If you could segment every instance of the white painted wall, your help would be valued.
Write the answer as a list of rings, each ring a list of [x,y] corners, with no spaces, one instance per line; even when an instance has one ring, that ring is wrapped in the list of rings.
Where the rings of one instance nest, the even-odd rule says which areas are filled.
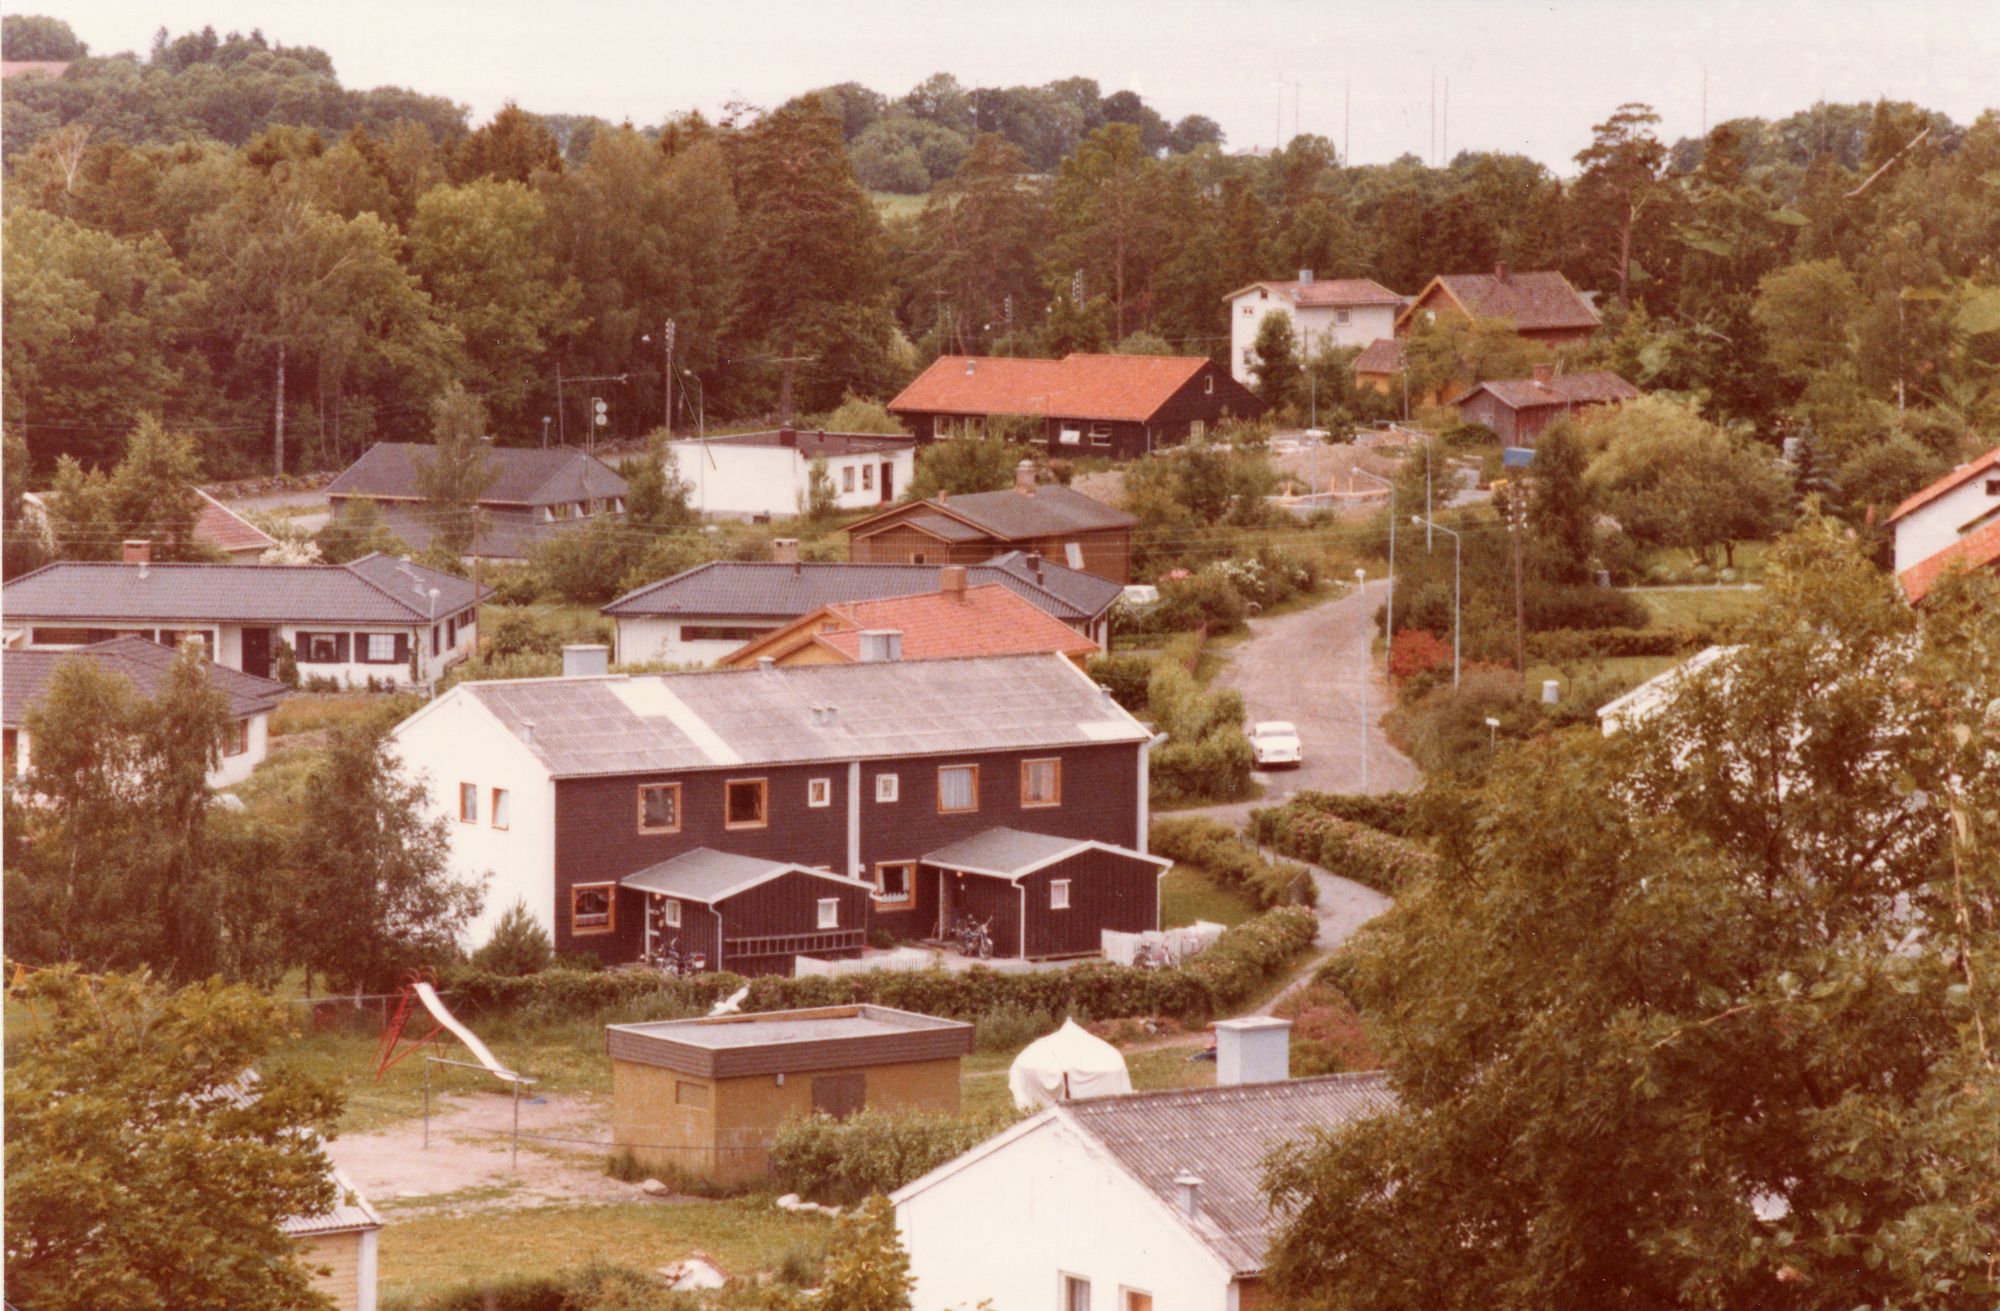
[[[527,747],[461,685],[397,726],[390,736],[404,776],[423,782],[428,790],[426,817],[442,816],[447,820],[451,871],[466,882],[483,883],[486,893],[479,913],[466,932],[466,946],[483,945],[502,916],[518,899],[553,936],[556,926],[554,873],[555,785],[547,771]],[[480,791],[477,823],[465,823],[459,817],[459,784],[472,782]],[[510,795],[508,828],[493,826],[492,789],[505,788]]]
[[[269,742],[268,714],[260,713],[250,717],[249,750],[237,755],[224,755],[219,765],[207,773],[207,784],[212,789],[223,789],[244,781],[267,758]],[[32,736],[22,728],[16,736],[16,769],[23,776],[29,770],[33,752]]]
[[[1325,344],[1347,347],[1365,347],[1376,340],[1393,336],[1397,307],[1382,305],[1339,307],[1298,307],[1285,295],[1260,287],[1251,289],[1230,301],[1231,345],[1230,362],[1232,377],[1247,386],[1255,385],[1254,347],[1261,322],[1267,314],[1278,313],[1290,319],[1302,355],[1309,355]]]
[[[668,445],[675,471],[690,483],[690,502],[704,514],[739,515],[768,514],[775,518],[796,517],[809,479],[810,462],[795,447],[751,446],[683,439]],[[860,509],[885,503],[881,491],[881,468],[890,468],[892,500],[902,494],[914,476],[914,447],[874,453],[827,457],[827,464],[841,509]],[[853,489],[847,487],[849,471],[853,476]]]
[[[1958,487],[1897,521],[1894,540],[1895,571],[1899,574],[1932,557],[1958,540],[1971,525],[2000,509],[2000,491],[1987,492],[1988,484],[2000,484],[2000,467],[1995,467],[1972,477]]]
[[[995,1311],[1060,1311],[1059,1280],[1065,1273],[1090,1279],[1092,1311],[1123,1311],[1122,1289],[1151,1293],[1155,1311],[1226,1311],[1230,1302],[1230,1274],[1219,1261],[1154,1197],[1052,1113],[1044,1122],[898,1204],[898,1229],[916,1279],[912,1311],[945,1311],[989,1301]]]
[[[440,677],[453,665],[470,656],[477,646],[476,608],[463,612],[453,645],[441,645],[437,657],[430,656],[430,624],[409,628],[379,625],[363,627],[338,624],[274,625],[275,632],[298,652],[298,631],[348,633],[351,656],[357,634],[405,634],[421,654],[420,679]],[[24,621],[20,649],[73,650],[77,645],[33,642],[34,627],[88,628],[124,631],[171,629],[186,631],[205,631],[213,634],[215,663],[240,671],[243,666],[243,624],[185,621],[164,618],[145,621],[141,624],[104,621],[65,621],[60,624],[30,624]],[[301,678],[310,675],[335,678],[346,686],[366,686],[369,678],[393,680],[398,686],[410,686],[408,660],[381,665],[352,660],[339,664],[299,664]],[[438,623],[441,630],[446,617],[441,616]]]
[[[761,632],[775,631],[782,624],[774,622],[747,623],[726,618],[688,618],[630,617],[616,620],[616,659],[621,664],[658,663],[696,667],[707,666],[740,648],[749,639],[720,641],[688,640],[681,635],[683,627],[755,627]]]

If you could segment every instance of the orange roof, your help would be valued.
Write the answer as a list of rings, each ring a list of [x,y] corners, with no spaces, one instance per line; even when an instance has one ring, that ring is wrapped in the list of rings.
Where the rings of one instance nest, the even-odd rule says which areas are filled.
[[[1932,502],[1985,471],[2000,466],[2000,446],[1959,467],[1933,483],[1913,494],[1898,505],[1885,522],[1892,522]]]
[[[1071,355],[1059,360],[1000,357],[942,356],[888,404],[889,410],[971,415],[1020,414],[1111,421],[1145,422],[1210,361],[1206,356]]]
[[[1923,601],[1949,570],[1961,565],[1968,569],[2000,566],[2000,519],[1961,538],[1946,548],[1904,571],[1898,578],[1912,604]]]
[[[196,489],[202,503],[194,527],[195,538],[231,555],[252,551],[261,552],[275,545],[274,539],[205,492]]]
[[[1077,659],[1099,652],[1095,642],[999,584],[969,587],[962,593],[935,592],[827,605],[753,641],[720,662],[728,665],[757,650],[786,645],[787,639],[803,633],[813,633],[812,641],[836,652],[849,661],[859,661],[863,630],[895,630],[902,634],[902,660],[1053,652]]]

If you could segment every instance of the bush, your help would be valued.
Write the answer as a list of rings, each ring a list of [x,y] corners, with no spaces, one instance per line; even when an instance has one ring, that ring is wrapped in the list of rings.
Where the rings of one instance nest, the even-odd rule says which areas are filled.
[[[934,1112],[884,1110],[869,1108],[838,1121],[822,1112],[788,1118],[778,1126],[770,1151],[772,1174],[779,1187],[824,1204],[848,1206],[873,1194],[891,1192],[970,1149],[1006,1126],[1004,1121],[959,1118]]]
[[[1493,744],[1501,737],[1516,737],[1543,726],[1540,706],[1528,697],[1520,676],[1511,670],[1491,667],[1467,668],[1460,686],[1441,685],[1413,702],[1406,700],[1389,714],[1387,724],[1416,764],[1427,773],[1478,774],[1491,763]],[[1488,717],[1500,721],[1497,731],[1486,724]]]
[[[1248,613],[1248,602],[1221,566],[1210,566],[1185,577],[1169,577],[1159,582],[1160,601],[1146,612],[1146,621],[1153,631],[1183,632],[1199,629],[1214,632],[1231,632],[1241,627]]]
[[[1305,869],[1299,864],[1270,862],[1226,824],[1204,816],[1155,819],[1149,831],[1149,849],[1156,855],[1203,869],[1218,884],[1246,895],[1260,910],[1282,905],[1316,905],[1318,889]]]
[[[1085,666],[1092,679],[1108,690],[1121,707],[1136,715],[1145,714],[1149,704],[1147,692],[1154,661],[1150,656],[1133,654],[1091,656]]]
[[[622,1311],[661,1306],[659,1284],[654,1275],[594,1260],[586,1266],[550,1275],[512,1276],[493,1281],[469,1284],[409,1305],[410,1311]]]
[[[1029,1042],[1054,1031],[1059,1022],[1046,1010],[1025,1011],[1012,1007],[1001,1007],[979,1018],[976,1024],[976,1049],[985,1052],[1005,1052],[1017,1049]]]
[[[564,645],[576,643],[609,643],[612,633],[611,621],[593,617],[580,618],[553,611],[495,606],[489,606],[482,615],[484,634],[483,654],[492,658],[524,654],[559,655]]]
[[[471,964],[474,969],[501,975],[522,976],[534,974],[550,967],[555,956],[549,935],[519,900],[499,920],[491,938],[471,955]]]
[[[1293,1020],[1291,1035],[1291,1074],[1294,1078],[1379,1068],[1380,1063],[1366,1035],[1360,1017],[1344,994],[1323,976],[1317,976],[1307,986],[1284,999],[1272,1010],[1275,1017]]]
[[[678,979],[642,970],[589,970],[560,965],[529,975],[499,974],[472,966],[447,972],[442,982],[451,995],[452,1009],[463,1015],[529,1015],[569,1021],[616,1012],[665,1016],[703,1013],[717,1001],[743,986],[744,979],[727,972]]]
[[[1449,668],[1452,658],[1452,647],[1432,632],[1416,628],[1403,628],[1396,633],[1390,644],[1387,666],[1390,678],[1400,684]]]
[[[1426,848],[1336,815],[1326,793],[1301,793],[1280,806],[1251,811],[1251,830],[1258,841],[1296,859],[1313,861],[1331,872],[1392,895],[1408,880],[1435,872],[1437,860]]]
[[[1373,794],[1343,794],[1303,791],[1288,799],[1288,803],[1327,814],[1399,837],[1411,837],[1418,831],[1415,811],[1410,795],[1397,793]]]
[[[1554,629],[1640,628],[1648,624],[1649,612],[1642,602],[1627,592],[1592,586],[1561,585],[1532,580],[1523,590],[1523,611],[1527,629],[1537,633]]]
[[[1154,662],[1146,696],[1155,725],[1169,735],[1169,741],[1152,752],[1149,771],[1152,800],[1164,804],[1234,799],[1247,794],[1255,754],[1243,730],[1244,715],[1241,695],[1232,691],[1206,692],[1198,684],[1188,666],[1199,662],[1199,641],[1180,659],[1181,653],[1170,649]]]
[[[1539,660],[1557,662],[1643,656],[1672,656],[1694,651],[1714,643],[1717,635],[1713,627],[1704,625],[1652,628],[1559,629],[1531,634],[1527,644],[1530,655]]]

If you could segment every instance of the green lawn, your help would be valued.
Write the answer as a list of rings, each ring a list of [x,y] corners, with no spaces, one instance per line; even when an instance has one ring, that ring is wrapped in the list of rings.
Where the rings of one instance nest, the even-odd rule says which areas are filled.
[[[1198,868],[1182,864],[1174,866],[1162,880],[1160,890],[1160,911],[1162,927],[1174,927],[1205,920],[1231,927],[1256,915],[1256,907],[1240,893],[1219,887],[1206,872]]]
[[[1657,674],[1681,662],[1685,656],[1635,656],[1573,662],[1560,665],[1539,664],[1528,667],[1526,684],[1531,694],[1539,697],[1543,681],[1553,678],[1559,682],[1561,697],[1566,704],[1580,697],[1598,705],[1630,690]]]
[[[928,196],[875,191],[869,191],[869,196],[883,220],[914,216],[922,212]]]
[[[701,1250],[738,1275],[774,1270],[793,1249],[817,1254],[824,1249],[832,1222],[824,1217],[779,1211],[767,1196],[711,1201],[652,1201],[602,1205],[556,1206],[449,1217],[399,1219],[382,1230],[379,1242],[379,1283],[385,1311],[406,1311],[426,1299],[470,1283],[556,1272],[597,1261],[649,1271]]]
[[[1765,592],[1732,586],[1703,590],[1656,592],[1637,592],[1633,594],[1649,611],[1652,624],[1660,626],[1679,626],[1721,623],[1742,618],[1759,610],[1766,604]]]
[[[297,694],[287,698],[270,716],[270,732],[273,738],[294,734],[321,731],[350,724],[376,722],[393,725],[422,705],[420,697],[408,693],[389,694],[358,692]]]

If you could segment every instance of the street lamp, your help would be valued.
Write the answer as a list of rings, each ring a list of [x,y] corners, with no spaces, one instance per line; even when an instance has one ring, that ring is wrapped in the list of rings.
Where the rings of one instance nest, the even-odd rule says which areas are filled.
[[[1454,539],[1454,633],[1453,650],[1454,688],[1459,687],[1460,675],[1461,628],[1460,617],[1461,591],[1460,587],[1461,567],[1461,537],[1458,532],[1440,523],[1434,523],[1426,516],[1412,515],[1413,523],[1445,532]]]
[[[1388,490],[1390,497],[1388,574],[1388,595],[1385,622],[1385,648],[1393,643],[1394,568],[1396,524],[1397,520],[1395,484],[1389,479],[1356,466],[1352,468],[1353,473],[1379,483]]]
[[[1488,716],[1484,721],[1489,730],[1489,752],[1497,752],[1497,732],[1500,722],[1498,718]]]
[[[1361,751],[1361,790],[1365,795],[1369,790],[1368,729],[1369,725],[1368,706],[1368,687],[1371,672],[1369,655],[1364,644],[1362,668],[1360,672],[1361,690],[1360,717]],[[1358,589],[1365,588],[1366,578],[1365,568],[1356,568],[1354,572]]]

